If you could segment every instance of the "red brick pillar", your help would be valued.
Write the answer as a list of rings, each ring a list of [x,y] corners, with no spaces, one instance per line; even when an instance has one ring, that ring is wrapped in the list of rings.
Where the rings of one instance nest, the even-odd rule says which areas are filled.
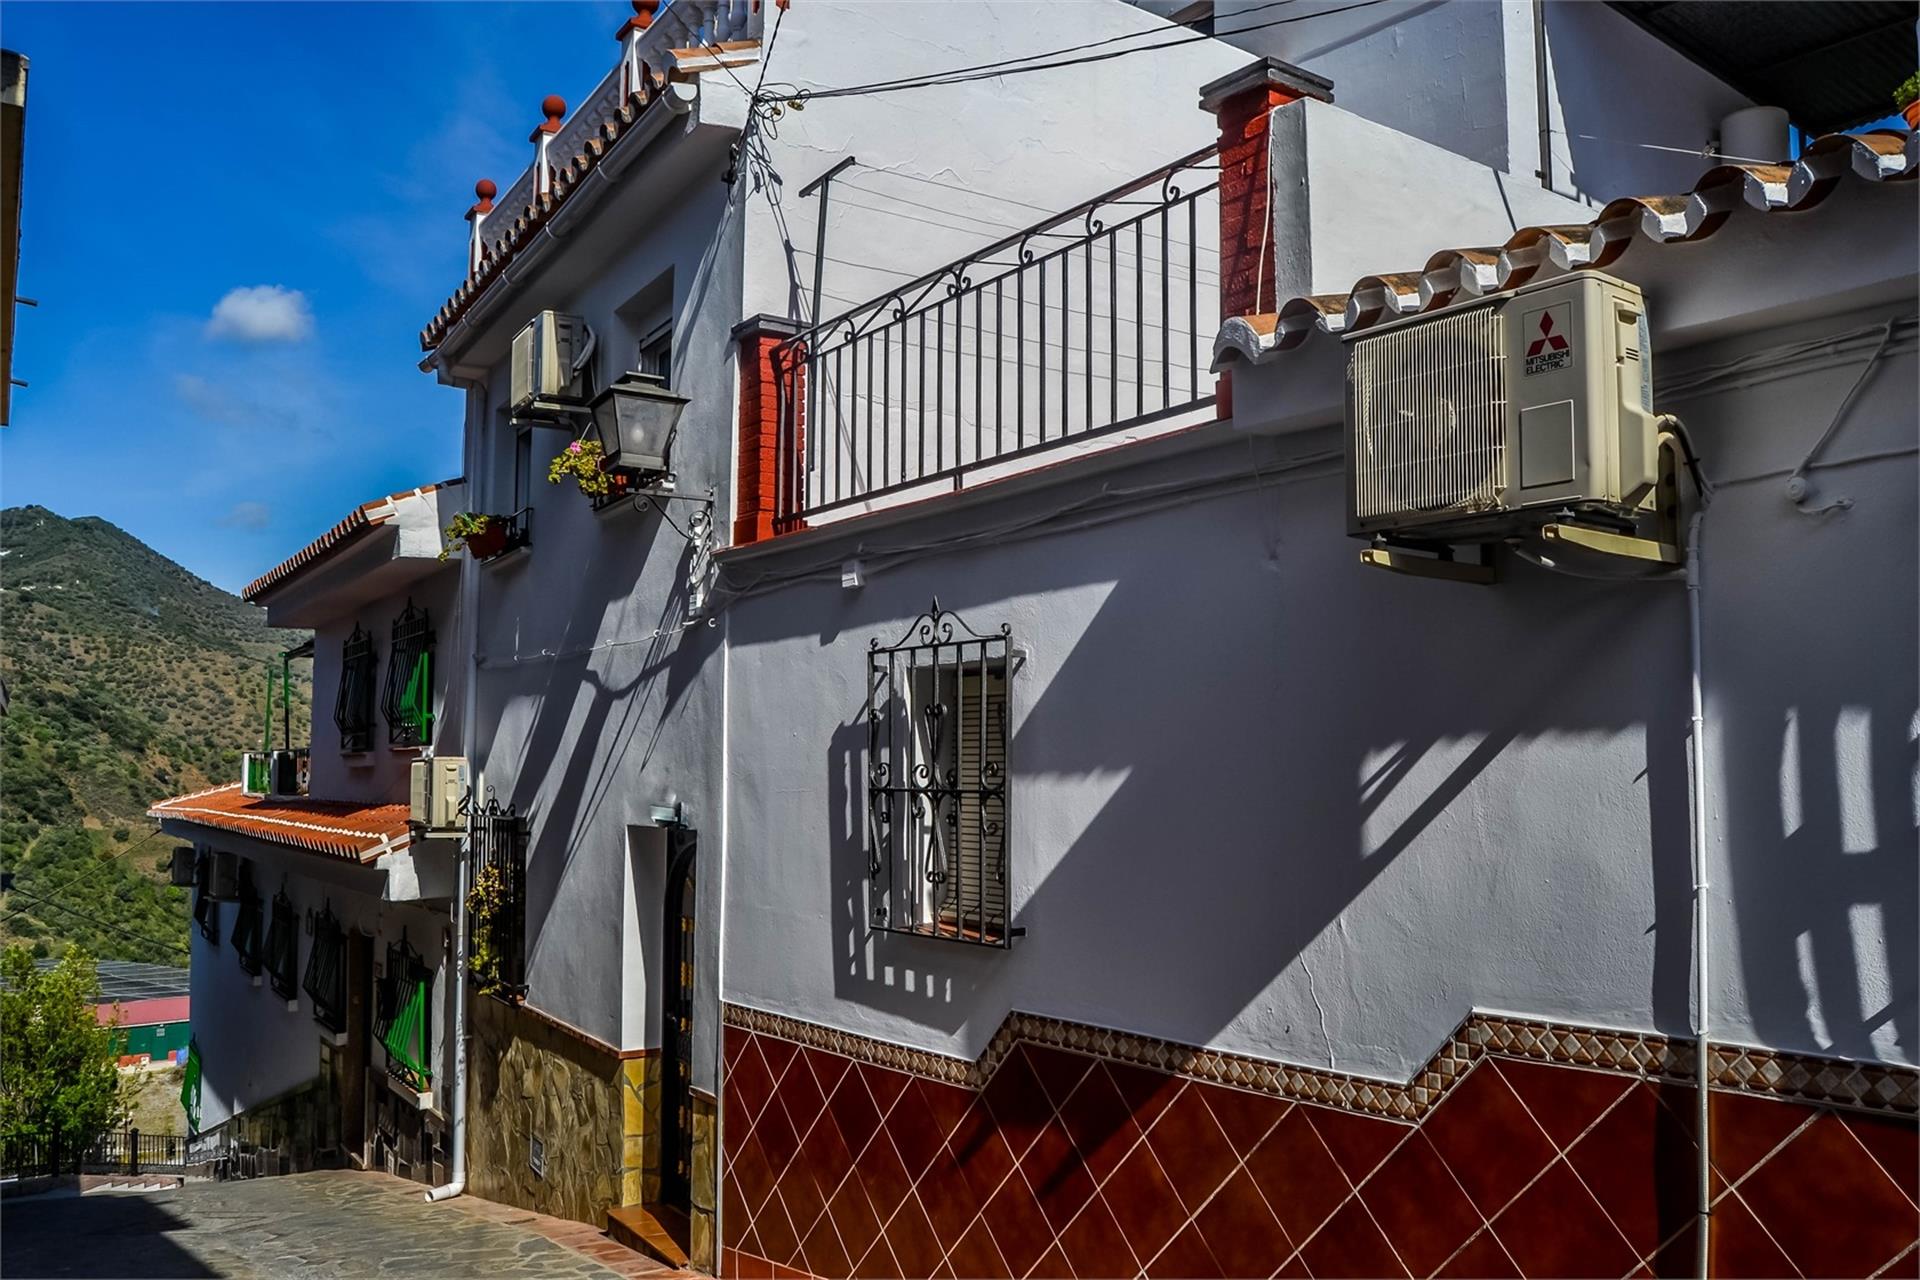
[[[795,460],[798,456],[804,427],[804,365],[798,360],[799,348],[780,346],[800,331],[795,321],[764,315],[749,318],[735,327],[732,335],[738,349],[740,397],[733,545],[745,545],[804,527],[804,521],[783,514],[794,507]],[[783,434],[783,408],[792,428]]]
[[[1200,107],[1215,114],[1219,122],[1221,319],[1278,309],[1275,293],[1276,250],[1271,233],[1269,123],[1272,110],[1306,96],[1332,102],[1331,82],[1281,61],[1269,57],[1202,87]],[[1217,382],[1217,417],[1232,417],[1231,376],[1223,371]]]

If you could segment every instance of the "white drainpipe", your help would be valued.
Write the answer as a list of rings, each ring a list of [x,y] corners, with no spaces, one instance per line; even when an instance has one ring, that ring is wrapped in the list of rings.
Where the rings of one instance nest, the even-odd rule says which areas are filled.
[[[1708,874],[1706,768],[1702,671],[1701,532],[1704,511],[1696,511],[1690,519],[1686,550],[1685,576],[1689,613],[1693,827],[1694,979],[1696,1010],[1697,1197],[1696,1271],[1703,1280],[1709,1275],[1712,1189],[1710,1152],[1709,987],[1709,940],[1707,930]]]

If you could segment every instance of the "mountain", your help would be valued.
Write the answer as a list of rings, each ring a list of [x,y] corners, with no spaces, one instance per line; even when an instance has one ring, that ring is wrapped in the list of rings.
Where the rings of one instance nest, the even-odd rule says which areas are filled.
[[[267,662],[307,636],[266,626],[265,613],[197,577],[108,522],[94,517],[67,519],[40,506],[0,510],[0,674],[9,700],[0,721],[0,869],[13,874],[0,923],[0,939],[26,941],[46,955],[78,942],[102,958],[184,964],[190,903],[186,892],[167,884],[172,839],[160,836],[145,810],[158,799],[238,779],[238,753],[261,742]],[[307,741],[308,663],[295,663],[293,739]]]

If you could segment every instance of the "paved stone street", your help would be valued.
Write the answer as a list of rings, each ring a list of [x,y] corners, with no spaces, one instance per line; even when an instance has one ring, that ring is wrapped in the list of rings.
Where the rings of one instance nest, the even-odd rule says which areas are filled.
[[[441,1204],[427,1204],[419,1185],[382,1174],[330,1171],[238,1182],[198,1183],[156,1193],[53,1194],[0,1201],[0,1271],[10,1280],[32,1277],[237,1277],[246,1280],[305,1280],[310,1277],[417,1277],[528,1276],[610,1280],[626,1277],[670,1278],[681,1275],[611,1242],[592,1228],[467,1197]]]

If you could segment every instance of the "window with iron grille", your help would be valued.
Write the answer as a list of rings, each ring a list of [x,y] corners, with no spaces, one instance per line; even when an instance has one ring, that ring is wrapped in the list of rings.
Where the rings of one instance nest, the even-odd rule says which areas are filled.
[[[334,712],[342,752],[363,752],[372,748],[377,667],[372,637],[357,624],[343,646],[340,680]]]
[[[328,904],[313,922],[313,941],[302,986],[313,1002],[315,1021],[331,1032],[339,1032],[345,1030],[346,992],[346,938],[344,929]]]
[[[525,993],[525,954],[527,829],[524,819],[510,806],[502,807],[492,798],[468,812],[474,876],[467,903],[469,969],[479,992],[514,1000]]]
[[[1003,947],[1023,931],[1010,927],[1007,878],[1007,758],[1010,627],[986,636],[972,631],[957,615],[940,610],[937,599],[894,646],[870,643],[867,710],[867,808],[871,922],[875,929]]]
[[[282,890],[272,900],[270,917],[265,946],[265,961],[271,987],[282,998],[291,1000],[297,997],[297,982],[298,920],[291,901]]]
[[[239,904],[231,940],[242,970],[252,976],[261,973],[264,925],[262,905],[252,880],[252,863],[243,861],[239,869]]]
[[[213,855],[202,853],[195,866],[195,895],[193,915],[202,937],[208,942],[217,945],[219,941],[219,905],[211,894],[213,867]]]
[[[376,987],[374,1035],[386,1051],[389,1074],[423,1093],[431,1088],[432,1014],[433,973],[404,939],[388,947],[386,968]]]
[[[390,745],[401,747],[425,746],[431,742],[433,721],[433,658],[434,636],[427,611],[416,608],[410,599],[402,613],[393,621],[391,649],[383,696],[383,712],[389,726]]]

